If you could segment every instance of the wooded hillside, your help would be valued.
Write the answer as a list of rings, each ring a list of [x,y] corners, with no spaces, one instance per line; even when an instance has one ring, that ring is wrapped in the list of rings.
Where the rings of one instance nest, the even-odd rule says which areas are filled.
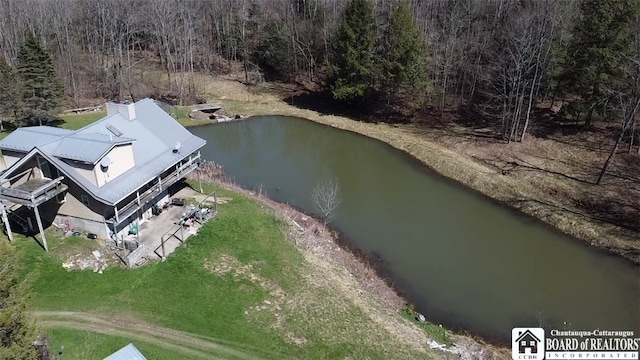
[[[202,100],[201,87],[190,73],[215,75],[233,71],[242,73],[246,84],[274,80],[300,84],[326,95],[335,106],[357,111],[366,118],[389,121],[425,121],[427,115],[457,112],[465,121],[490,128],[498,140],[521,142],[540,119],[553,119],[555,126],[574,125],[588,130],[595,119],[610,123],[617,149],[626,144],[632,152],[640,98],[640,3],[634,0],[377,0],[50,0],[0,0],[0,54],[10,66],[0,66],[0,83],[29,85],[24,62],[25,46],[37,46],[28,41],[33,34],[50,56],[64,87],[67,104],[79,106],[94,100],[151,97],[169,99],[181,105]],[[20,88],[22,102],[4,94],[0,103],[4,120],[30,118],[34,124],[33,110],[50,112],[58,102],[43,100],[34,105],[34,93]],[[55,94],[56,79],[52,79],[46,93]]]

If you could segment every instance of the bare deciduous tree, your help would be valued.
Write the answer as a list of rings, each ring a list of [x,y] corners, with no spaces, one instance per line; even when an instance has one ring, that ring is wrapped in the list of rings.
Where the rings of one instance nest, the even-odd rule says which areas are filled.
[[[612,150],[609,155],[604,164],[597,180],[597,184],[601,183],[627,131],[631,129],[640,108],[640,60],[636,59],[631,59],[630,74],[630,78],[633,79],[631,86],[623,91],[617,91],[611,95],[614,101],[613,107],[622,119],[621,129]]]
[[[337,179],[333,178],[332,180],[322,182],[315,185],[312,194],[312,199],[317,210],[322,217],[324,227],[329,223],[341,201],[340,196],[340,188]]]

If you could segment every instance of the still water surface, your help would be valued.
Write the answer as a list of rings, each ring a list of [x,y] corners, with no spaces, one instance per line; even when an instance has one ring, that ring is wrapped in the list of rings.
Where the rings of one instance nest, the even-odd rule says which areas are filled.
[[[315,212],[311,196],[315,184],[335,178],[340,184],[342,201],[332,222],[353,246],[382,259],[383,267],[393,275],[395,283],[430,321],[459,329],[465,329],[486,337],[508,340],[512,327],[537,325],[542,321],[546,328],[585,330],[600,329],[640,331],[640,272],[638,267],[618,258],[599,252],[526,217],[516,213],[460,186],[447,181],[427,170],[402,153],[378,141],[301,119],[276,116],[262,116],[243,121],[193,128],[192,132],[208,140],[203,152],[204,158],[223,165],[227,176],[246,188],[255,189],[261,186],[277,201],[289,203],[309,213]]]

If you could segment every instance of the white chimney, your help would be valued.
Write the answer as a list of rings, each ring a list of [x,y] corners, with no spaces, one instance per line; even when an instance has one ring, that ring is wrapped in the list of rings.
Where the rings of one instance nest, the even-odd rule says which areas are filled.
[[[136,117],[134,103],[128,104],[120,104],[112,102],[106,102],[107,115],[111,115],[119,113],[124,117],[130,121],[135,119]]]

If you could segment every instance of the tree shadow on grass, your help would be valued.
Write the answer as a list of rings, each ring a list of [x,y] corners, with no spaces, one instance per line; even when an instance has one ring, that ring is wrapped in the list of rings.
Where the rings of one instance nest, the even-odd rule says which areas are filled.
[[[283,100],[290,105],[300,108],[315,111],[323,115],[335,115],[347,117],[359,121],[373,123],[377,122],[396,123],[406,123],[411,121],[413,117],[402,107],[388,104],[383,101],[381,94],[376,92],[372,93],[362,100],[349,102],[334,99],[329,89],[321,91],[305,91],[290,95]]]
[[[333,99],[332,94],[328,91],[313,92],[311,91],[305,91],[286,97],[284,101],[293,106],[309,110],[315,111],[323,115],[339,115],[354,118],[363,121],[367,121],[366,117],[367,113],[362,108],[362,104],[350,104]]]
[[[574,206],[578,206],[589,216],[594,219],[605,222],[633,231],[640,232],[640,201],[633,201],[630,199],[624,199],[607,195],[596,196],[596,195],[587,194],[582,198],[575,201]]]

